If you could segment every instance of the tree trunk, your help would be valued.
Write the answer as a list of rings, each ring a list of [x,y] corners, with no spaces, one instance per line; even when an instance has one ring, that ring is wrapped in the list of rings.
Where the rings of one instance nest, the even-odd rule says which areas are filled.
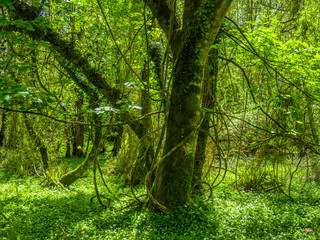
[[[207,63],[208,54],[219,30],[222,21],[232,1],[231,0],[211,1],[185,1],[183,17],[183,25],[181,30],[174,29],[178,21],[173,20],[175,12],[173,7],[169,8],[165,14],[166,6],[158,2],[159,1],[147,1],[147,2],[153,13],[157,18],[161,27],[167,34],[168,40],[173,43],[171,48],[173,55],[172,90],[170,98],[165,146],[162,158],[157,164],[155,178],[152,190],[153,202],[157,208],[161,205],[167,209],[174,210],[180,206],[184,206],[188,201],[194,169],[194,162],[197,138],[197,131],[201,122],[200,116],[201,102],[201,92],[203,77],[203,70]],[[169,19],[165,16],[170,15]]]
[[[209,54],[208,59],[208,63],[205,70],[204,76],[204,80],[202,98],[202,108],[214,110],[216,89],[218,78],[218,59],[219,49],[212,49]],[[203,167],[205,162],[206,156],[206,148],[208,140],[208,133],[210,129],[209,123],[212,113],[206,112],[202,123],[200,129],[197,141],[197,144],[195,156],[194,172],[193,176],[192,185],[199,189],[202,188],[201,183],[203,172]],[[218,35],[215,43],[218,43]]]
[[[107,138],[106,140],[109,142],[113,142],[113,147],[111,151],[113,157],[116,157],[120,151],[122,142],[122,136],[124,131],[124,127],[120,125],[119,126],[115,126],[110,129],[110,134]],[[110,123],[111,124],[121,121],[121,117],[119,114],[114,114],[114,120],[112,116],[111,118]],[[101,152],[102,153],[106,152],[107,150],[104,143],[103,142],[103,146]]]
[[[200,73],[200,65],[197,59],[200,54],[196,54],[195,47],[191,40],[187,47],[183,50],[182,55],[179,59],[175,59],[177,62],[177,66],[173,76],[173,82],[170,103],[170,108],[168,117],[167,130],[163,160],[158,165],[154,187],[153,194],[157,201],[168,208],[173,210],[178,206],[183,206],[187,201],[189,194],[193,172],[195,147],[197,138],[196,129],[200,121],[200,105],[201,79],[196,75]]]
[[[13,112],[9,115],[10,117],[10,123],[8,131],[8,135],[7,139],[6,148],[11,149],[16,149],[18,144],[17,143],[18,138],[19,140],[18,133],[18,121],[20,121],[19,118],[18,113]]]
[[[75,157],[79,157],[79,158],[84,156],[83,148],[84,146],[84,126],[82,125],[75,125],[73,126],[72,127],[72,156]],[[83,103],[83,98],[80,96],[79,96],[77,101],[76,102],[76,110],[79,111],[81,110]],[[83,115],[79,115],[77,118],[78,123],[79,122],[83,122],[85,120],[84,119]]]
[[[206,158],[206,149],[208,138],[209,125],[210,117],[211,114],[207,113],[206,113],[203,121],[201,125],[197,140],[196,152],[195,155],[194,170],[192,182],[192,186],[196,188],[197,189],[201,189],[202,187],[201,181],[202,179],[203,172],[203,168]]]
[[[124,130],[123,126],[118,126],[116,131],[117,133],[118,134],[114,137],[113,142],[114,146],[113,144],[112,155],[114,157],[116,157],[120,151],[121,147],[122,139],[123,132]]]
[[[6,123],[7,115],[5,111],[6,110],[2,110],[1,128],[0,131],[0,147],[3,147],[4,145],[5,139]]]
[[[84,161],[75,169],[65,174],[60,178],[59,183],[63,185],[64,186],[69,186],[82,176],[86,171],[92,167],[95,161],[99,156],[101,150],[102,144],[102,133],[100,128],[99,127],[95,127],[94,139],[93,144],[91,150]],[[100,120],[98,116],[94,116],[95,124],[101,124]]]
[[[153,144],[151,144],[151,136],[149,135],[152,130],[152,123],[150,115],[149,117],[145,117],[142,121],[141,130],[141,134],[142,138],[139,139],[144,143],[140,145],[138,157],[138,161],[139,161],[135,167],[134,176],[131,176],[131,183],[137,184],[143,182],[151,166],[152,161],[154,156]],[[150,98],[149,89],[145,88],[141,90],[140,95],[141,115],[143,116],[151,112],[151,103]],[[143,68],[141,76],[142,76],[142,81],[146,83],[147,87],[149,84],[149,74],[147,64],[144,64],[144,68]]]
[[[69,139],[67,139],[66,142],[66,150],[65,157],[67,158],[71,158],[71,145]]]
[[[36,147],[39,149],[41,156],[41,160],[45,175],[47,175],[50,171],[50,161],[48,151],[46,146],[43,140],[34,130],[31,122],[26,113],[23,116],[25,125],[28,133],[30,137],[34,142]]]
[[[313,110],[311,105],[310,101],[307,101],[307,111],[309,119],[309,124],[312,135],[313,141],[315,145],[318,145],[319,143],[319,138],[317,133],[317,129],[315,125]]]

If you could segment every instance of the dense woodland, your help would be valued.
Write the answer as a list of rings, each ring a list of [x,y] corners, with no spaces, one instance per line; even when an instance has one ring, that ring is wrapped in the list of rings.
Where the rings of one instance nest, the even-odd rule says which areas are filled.
[[[40,195],[48,189],[64,194],[81,189],[86,195],[76,201],[58,200],[67,204],[78,201],[94,207],[97,215],[101,209],[132,212],[137,223],[136,213],[153,214],[146,222],[162,222],[154,229],[167,227],[163,222],[177,220],[189,227],[198,219],[204,225],[213,224],[218,236],[200,229],[199,239],[258,239],[262,238],[291,239],[317,239],[320,229],[320,213],[318,209],[320,200],[319,118],[320,102],[320,3],[315,0],[132,0],[0,0],[0,186],[4,186],[0,199],[1,225],[6,229],[2,235],[14,239],[23,239],[23,231],[36,232],[32,227],[16,232],[14,223],[21,220],[8,204],[19,197],[17,183],[31,187],[33,181]],[[258,230],[261,222],[271,221],[273,214],[264,216],[256,223],[247,223],[254,228],[227,233],[224,224],[221,231],[214,220],[217,216],[204,220],[203,215],[213,216],[210,208],[219,208],[218,199],[224,203],[231,198],[241,197],[240,202],[261,198],[260,206],[267,202],[277,204],[298,204],[290,214],[297,214],[298,209],[304,209],[305,218],[298,223],[270,223],[280,228],[279,232],[265,226]],[[99,239],[70,227],[68,231],[60,224],[52,228],[51,239],[90,239]],[[133,239],[169,239],[174,227],[167,229],[166,235],[134,235]],[[184,232],[183,227],[171,239],[190,239],[180,235]],[[126,235],[118,235],[113,239],[132,239]],[[35,235],[31,239],[45,238]],[[307,211],[300,204],[310,207]],[[270,200],[271,195],[279,200]],[[288,235],[280,235],[288,230]],[[314,214],[311,218],[306,212]]]

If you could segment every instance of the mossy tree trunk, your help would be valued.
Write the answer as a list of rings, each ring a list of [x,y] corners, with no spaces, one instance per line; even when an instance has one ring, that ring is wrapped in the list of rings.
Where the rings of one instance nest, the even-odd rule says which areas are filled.
[[[72,126],[72,156],[75,157],[79,157],[79,158],[84,156],[83,148],[84,146],[84,126],[80,124],[81,125],[76,125]],[[75,103],[75,110],[78,112],[82,110],[82,107],[84,103],[84,100],[81,92],[77,89],[75,89],[75,94],[77,95],[77,99]],[[70,17],[71,37],[71,44],[74,49],[75,43],[75,27],[76,29],[75,23],[76,19],[75,15]],[[82,114],[81,114],[77,116],[77,121],[79,122],[83,122],[84,118]],[[70,10],[73,11],[75,10],[75,5],[76,4],[73,3],[69,4]]]
[[[139,139],[143,142],[140,145],[138,156],[138,161],[133,172],[135,173],[131,178],[132,183],[136,184],[142,182],[151,166],[154,155],[153,145],[151,139],[150,133],[152,132],[152,121],[150,116],[143,118],[142,122],[140,132],[141,130],[140,136],[143,136]],[[145,87],[145,88],[141,89],[140,93],[140,97],[141,115],[144,116],[151,112],[151,105],[150,94],[149,89]],[[141,74],[141,79],[148,87],[149,83],[149,70],[146,63],[144,67]]]
[[[67,126],[65,131],[66,133],[66,149],[65,156],[66,158],[70,158],[71,156],[71,149],[70,138],[68,132],[68,130],[69,126]]]
[[[183,25],[179,25],[180,22],[175,11],[175,7],[169,7],[165,1],[149,0],[147,3],[162,28],[167,35],[168,40],[171,44],[171,48],[173,55],[173,74],[172,91],[170,96],[169,113],[167,123],[167,129],[165,145],[163,156],[157,166],[152,192],[153,196],[157,202],[168,209],[173,210],[180,206],[184,206],[188,201],[194,169],[194,163],[197,139],[197,130],[201,122],[201,90],[203,82],[203,72],[207,64],[209,51],[216,37],[223,19],[232,1],[228,0],[213,1],[187,0],[185,2],[183,16]]]
[[[75,157],[79,157],[79,158],[84,156],[83,148],[84,146],[84,126],[82,125],[75,125],[73,126],[72,127],[72,156]],[[83,98],[80,94],[78,94],[78,98],[76,102],[76,109],[78,112],[81,111],[83,103],[84,103]],[[85,120],[84,119],[83,115],[80,115],[76,117],[78,122],[82,122]]]
[[[218,62],[219,62],[218,58],[219,50],[215,48],[210,51],[208,58],[208,63],[205,70],[204,75],[203,87],[202,94],[202,108],[213,110],[214,109],[216,88],[218,79]],[[212,113],[208,112],[204,112],[204,118],[202,122],[198,136],[195,156],[194,171],[192,185],[199,189],[202,188],[201,182],[203,175],[203,169],[206,158],[206,148],[208,140],[208,133],[210,130],[210,124]],[[217,44],[218,37],[215,42]]]
[[[154,185],[153,194],[157,201],[168,208],[173,209],[186,203],[188,198],[193,170],[195,149],[197,136],[196,129],[200,122],[200,104],[201,80],[197,75],[200,71],[200,64],[196,59],[192,59],[191,56],[189,56],[178,59],[176,71],[174,73],[171,97],[170,102],[170,107],[167,125],[167,132],[163,157],[165,159],[159,163],[156,173],[156,177]],[[184,50],[184,54],[188,55],[189,53],[196,58],[198,57],[192,47]]]
[[[8,119],[9,119],[9,124],[7,133],[6,148],[11,149],[16,149],[18,144],[17,142],[19,138],[18,136],[19,128],[19,123],[20,121],[19,116],[17,113],[13,112],[11,112]]]
[[[117,134],[114,139],[113,142],[113,147],[111,151],[112,152],[112,156],[115,157],[119,154],[121,147],[122,141],[122,137],[124,130],[125,129],[121,126],[120,125],[117,129]]]
[[[24,114],[23,117],[24,122],[28,133],[31,139],[33,140],[36,147],[39,151],[41,156],[41,160],[44,172],[47,176],[48,173],[50,173],[50,160],[48,152],[48,150],[44,141],[35,131],[32,125],[32,123],[27,114]]]
[[[94,138],[93,145],[85,160],[75,169],[65,174],[59,179],[59,183],[63,185],[64,186],[68,186],[70,185],[80,178],[87,170],[91,168],[99,156],[102,146],[102,132],[100,128],[95,126],[94,131]],[[98,116],[94,114],[94,123],[98,125],[98,124],[102,124]]]

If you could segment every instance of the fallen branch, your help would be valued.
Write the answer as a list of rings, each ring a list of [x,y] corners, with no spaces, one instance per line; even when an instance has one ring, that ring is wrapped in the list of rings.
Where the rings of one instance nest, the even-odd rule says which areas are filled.
[[[264,192],[268,192],[272,190],[276,189],[283,186],[283,184],[279,184],[281,185],[277,185],[273,187],[266,189],[264,189]]]

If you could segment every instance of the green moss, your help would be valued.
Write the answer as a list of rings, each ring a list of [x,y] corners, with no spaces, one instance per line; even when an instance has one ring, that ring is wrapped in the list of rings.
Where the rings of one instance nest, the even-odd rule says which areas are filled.
[[[85,160],[75,169],[67,173],[60,178],[59,183],[63,185],[64,186],[68,186],[70,185],[80,178],[86,171],[92,167],[94,162],[99,156],[99,152],[94,150],[92,151],[91,151]]]

